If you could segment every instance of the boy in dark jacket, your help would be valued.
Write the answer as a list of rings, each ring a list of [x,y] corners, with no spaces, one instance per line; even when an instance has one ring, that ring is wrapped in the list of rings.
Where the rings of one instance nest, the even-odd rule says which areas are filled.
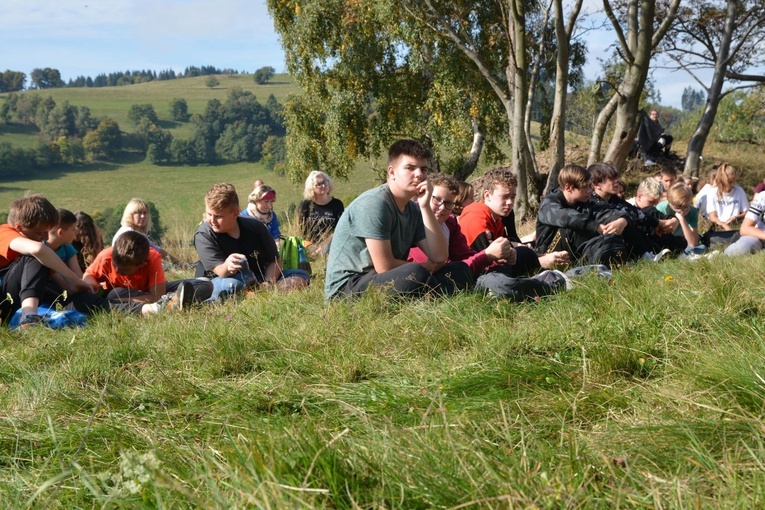
[[[539,255],[557,250],[567,250],[572,261],[578,261],[582,259],[584,245],[594,239],[611,234],[621,235],[628,224],[627,214],[611,207],[589,202],[592,189],[592,178],[587,169],[577,165],[566,165],[561,171],[558,178],[559,188],[547,195],[542,201],[537,219],[536,234],[536,250]],[[596,263],[600,261],[586,261]]]

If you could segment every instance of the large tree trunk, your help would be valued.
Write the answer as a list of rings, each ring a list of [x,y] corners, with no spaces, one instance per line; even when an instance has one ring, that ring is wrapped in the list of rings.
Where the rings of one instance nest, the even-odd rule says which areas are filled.
[[[512,166],[518,180],[517,198],[515,206],[516,218],[525,219],[531,212],[532,203],[530,199],[529,186],[530,152],[528,146],[525,129],[525,114],[528,97],[527,62],[527,52],[525,28],[525,12],[522,0],[510,0],[510,18],[513,36],[512,86],[513,94],[513,105],[511,130],[512,148]]]
[[[627,32],[623,30],[619,19],[614,13],[609,0],[603,0],[604,9],[615,30],[619,44],[620,53],[626,65],[624,77],[621,83],[617,85],[616,123],[613,137],[607,153],[604,159],[618,170],[623,170],[631,146],[637,132],[638,120],[638,107],[648,74],[651,56],[653,51],[664,36],[677,15],[680,0],[672,0],[658,27],[654,29],[656,6],[656,0],[628,0],[626,18]],[[594,135],[590,155],[592,159],[595,142]]]
[[[618,102],[618,95],[614,93],[599,114],[594,128],[587,162],[588,166],[596,162],[601,161],[602,145],[607,127],[616,109]]]
[[[655,5],[655,0],[630,0],[627,14],[628,24],[626,47],[629,51],[629,57],[623,81],[618,86],[615,130],[611,143],[604,159],[613,166],[620,171],[626,166],[626,160],[631,146],[637,133],[638,123],[638,107],[648,74],[651,55],[654,46],[652,42],[654,33],[653,28]]]
[[[582,5],[582,0],[578,0],[572,10],[567,27],[564,25],[562,0],[554,0],[555,14],[555,29],[557,42],[555,93],[550,132],[550,157],[551,165],[544,193],[547,194],[558,186],[558,175],[560,170],[565,164],[565,138],[566,116],[566,105],[569,73],[570,43],[575,23]]]
[[[689,142],[685,162],[684,173],[699,178],[701,158],[705,144],[711,128],[714,122],[720,101],[724,95],[722,90],[728,66],[728,60],[733,33],[735,29],[736,10],[738,2],[734,0],[728,0],[725,25],[715,63],[715,70],[710,88],[707,91],[707,98],[705,109]]]
[[[610,164],[615,168],[620,171],[626,166],[626,161],[632,144],[637,134],[639,117],[638,112],[639,102],[643,87],[642,85],[636,86],[630,86],[625,78],[625,85],[630,91],[628,97],[622,97],[617,101],[615,130],[611,143],[604,159],[604,161]],[[644,85],[645,78],[641,72],[633,80],[641,80]]]

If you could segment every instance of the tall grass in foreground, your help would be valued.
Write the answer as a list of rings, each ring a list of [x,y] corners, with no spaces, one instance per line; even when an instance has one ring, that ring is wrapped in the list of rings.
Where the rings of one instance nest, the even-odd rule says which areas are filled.
[[[763,410],[765,391],[765,255],[735,259],[719,258],[689,263],[673,261],[618,270],[611,281],[590,277],[565,294],[520,306],[471,295],[400,302],[372,293],[354,302],[323,303],[322,282],[318,277],[307,291],[288,295],[266,293],[218,306],[142,319],[115,315],[96,316],[84,330],[0,332],[0,504],[7,508],[135,507],[274,508],[526,508],[758,508],[765,504],[765,454]]]

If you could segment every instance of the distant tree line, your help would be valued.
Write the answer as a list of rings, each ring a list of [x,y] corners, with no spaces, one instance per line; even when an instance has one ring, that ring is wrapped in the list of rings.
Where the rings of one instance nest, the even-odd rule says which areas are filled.
[[[224,102],[214,99],[209,101],[203,114],[189,115],[187,102],[182,98],[174,98],[169,105],[173,120],[181,122],[191,121],[195,126],[194,132],[189,139],[174,138],[168,130],[163,129],[153,104],[135,104],[129,109],[128,118],[135,127],[133,132],[123,133],[114,118],[94,118],[87,107],[79,107],[64,101],[58,104],[48,95],[10,93],[0,109],[0,122],[34,127],[39,131],[37,147],[32,149],[17,148],[5,143],[0,145],[0,178],[14,177],[61,164],[74,165],[92,161],[106,161],[114,159],[120,150],[141,151],[153,164],[178,164],[187,165],[210,164],[223,160],[258,162],[262,157],[268,169],[283,172],[285,127],[282,107],[271,94],[263,106],[252,93],[234,87]]]
[[[14,147],[6,143],[0,145],[0,177],[14,177],[61,164],[72,165],[94,160],[101,160],[113,158],[121,147],[122,137],[119,126],[115,120],[110,118],[94,118],[88,107],[71,105],[67,100],[58,104],[49,96],[10,93],[0,109],[0,122],[31,126],[39,130],[37,148],[26,149]]]
[[[62,80],[59,70],[52,68],[36,68],[32,71],[29,85],[31,89],[44,89],[68,87],[105,87],[129,85],[153,81],[158,81],[219,74],[232,75],[240,74],[240,71],[233,69],[221,69],[214,66],[187,66],[182,74],[170,69],[159,71],[146,70],[120,71],[109,73],[101,73],[94,78],[89,76],[79,76],[66,82]],[[0,93],[22,91],[26,85],[28,75],[19,71],[7,70],[0,74]]]
[[[26,74],[18,71],[7,70],[0,74],[0,93],[20,91],[25,87],[26,81]]]
[[[224,103],[215,98],[209,101],[203,114],[196,114],[189,117],[185,100],[175,98],[170,104],[173,117],[177,120],[188,118],[197,126],[189,139],[174,138],[168,131],[161,128],[152,104],[133,105],[128,116],[136,127],[136,141],[131,144],[144,150],[150,161],[155,164],[183,164],[187,165],[212,164],[221,159],[240,162],[245,161],[255,162],[267,155],[268,161],[275,160],[274,167],[278,164],[280,149],[278,140],[285,135],[283,108],[271,94],[263,106],[252,93],[238,88],[233,88]]]

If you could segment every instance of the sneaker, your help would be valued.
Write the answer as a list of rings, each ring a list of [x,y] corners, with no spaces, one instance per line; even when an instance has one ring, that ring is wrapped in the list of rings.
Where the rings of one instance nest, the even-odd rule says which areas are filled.
[[[671,250],[665,248],[653,257],[653,262],[659,262],[663,260],[667,255],[671,253]]]
[[[644,162],[644,166],[655,166],[656,164],[656,163],[653,159],[647,158]]]
[[[194,291],[193,285],[189,282],[186,281],[181,283],[175,292],[171,294],[167,294],[158,301],[159,308],[160,310],[165,309],[169,310],[173,309],[180,310],[186,310],[192,304]]]
[[[612,274],[608,267],[599,263],[598,265],[588,265],[575,267],[569,270],[565,273],[569,278],[573,278],[581,276],[585,276],[592,273],[596,273],[598,275],[607,279],[611,279]]]
[[[21,319],[18,325],[18,328],[26,329],[36,325],[44,325],[44,317],[38,314],[25,314]]]

